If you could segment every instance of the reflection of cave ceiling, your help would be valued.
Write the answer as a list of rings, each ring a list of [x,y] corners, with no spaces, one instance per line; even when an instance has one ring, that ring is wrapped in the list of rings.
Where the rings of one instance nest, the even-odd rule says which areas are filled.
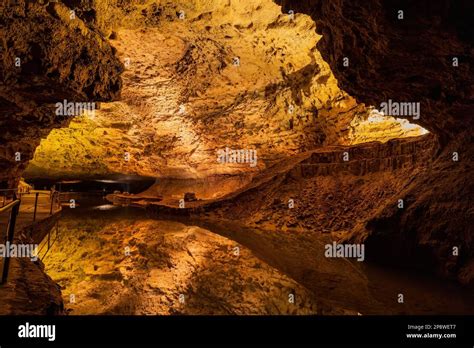
[[[151,176],[194,177],[254,170],[264,167],[264,161],[311,149],[319,145],[379,140],[420,134],[421,128],[408,129],[393,119],[374,124],[366,122],[367,114],[365,108],[338,88],[335,78],[315,47],[319,39],[310,16],[297,14],[293,17],[282,13],[280,7],[269,1],[223,1],[181,1],[165,4],[159,1],[123,8],[96,6],[97,21],[125,66],[121,101],[103,104],[94,116],[75,117],[69,127],[55,130],[42,142],[26,172],[25,176],[74,176],[103,175],[120,172]],[[233,149],[257,149],[260,162],[256,169],[240,165],[220,165],[216,160],[216,152],[227,147]],[[88,19],[86,9],[77,16]],[[181,10],[184,19],[178,18]],[[130,160],[124,160],[127,152]]]

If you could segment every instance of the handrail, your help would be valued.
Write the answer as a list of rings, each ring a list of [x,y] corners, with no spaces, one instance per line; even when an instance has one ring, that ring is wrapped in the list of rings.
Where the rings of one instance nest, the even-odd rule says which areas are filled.
[[[22,192],[24,193],[28,193],[26,192],[33,193],[37,193],[35,192],[47,194],[51,191],[49,190],[31,189],[27,190],[29,191]],[[11,191],[15,192],[21,190],[18,188],[14,188],[10,189],[0,189],[0,192],[7,192]]]
[[[4,212],[14,207],[14,206],[19,205],[21,201],[18,199],[16,199],[16,200],[9,203],[3,207],[0,208],[0,213]]]
[[[39,249],[37,252],[38,257],[43,261],[46,257],[51,248],[59,238],[59,221],[60,220],[56,221],[55,230],[56,228],[56,234],[53,241],[51,243],[51,236],[53,228],[49,229],[47,237],[47,243],[46,241],[46,237],[41,241],[40,245],[43,244]],[[47,247],[45,252],[43,256],[41,256],[41,251],[46,247]]]
[[[21,200],[17,199],[16,195],[13,196],[14,201],[3,207],[1,211],[4,211],[8,209],[12,209],[11,210],[8,223],[7,232],[7,243],[13,243],[14,239],[15,226],[20,206]],[[5,284],[8,278],[9,269],[10,263],[10,256],[5,257],[3,262],[2,277],[0,283],[1,285]]]
[[[8,223],[7,232],[7,242],[13,243],[15,230],[15,226],[18,214],[20,209],[21,199],[21,194],[19,200],[17,197],[15,192],[13,195],[13,201],[4,206],[0,208],[0,213],[5,212],[11,210]],[[38,197],[40,194],[49,195],[51,200],[50,211],[50,215],[54,214],[53,213],[53,206],[55,199],[60,209],[60,193],[57,191],[47,191],[33,190],[29,193],[34,195],[35,199],[33,217],[33,221],[37,220],[36,219],[36,215],[38,203]],[[2,276],[0,280],[0,285],[6,284],[8,277],[10,262],[10,257],[5,257],[3,263],[3,268],[1,271]],[[48,251],[51,246],[50,239],[50,231],[48,237]],[[53,244],[56,241],[58,232],[57,231]],[[46,256],[47,252],[46,253],[43,257]],[[25,195],[28,193],[24,193]]]
[[[52,192],[48,190],[44,191],[46,190],[31,190],[28,192],[23,192],[20,194],[24,195],[28,195],[28,194],[30,195],[38,193],[38,194],[43,195],[50,195],[51,193]]]
[[[14,196],[15,195],[21,200],[22,197],[39,195],[44,196],[51,195],[51,191],[45,190],[37,190],[21,191],[18,189],[0,189],[0,197],[2,197],[2,203],[1,201],[2,208],[8,206],[6,205],[5,205],[7,201],[7,194],[12,191]]]

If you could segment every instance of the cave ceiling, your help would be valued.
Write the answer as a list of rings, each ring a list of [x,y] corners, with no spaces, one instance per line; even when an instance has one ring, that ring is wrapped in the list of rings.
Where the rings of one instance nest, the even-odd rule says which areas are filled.
[[[272,1],[134,1],[128,2],[64,1],[65,6],[55,8],[61,15],[59,22],[96,38],[112,54],[111,58],[116,66],[118,60],[122,69],[120,97],[86,87],[91,77],[89,52],[83,49],[68,72],[83,94],[68,95],[62,85],[46,80],[40,87],[47,85],[63,92],[51,90],[49,100],[41,88],[42,103],[49,103],[48,113],[55,109],[53,105],[73,100],[94,102],[95,111],[78,115],[59,115],[54,119],[62,128],[53,129],[48,136],[49,128],[34,137],[43,139],[35,151],[37,143],[24,150],[25,159],[32,157],[23,175],[28,178],[103,177],[119,173],[155,177],[199,178],[224,174],[254,173],[280,158],[328,144],[350,144],[369,141],[386,141],[393,138],[424,134],[425,130],[406,121],[387,117],[370,117],[371,107],[358,102],[339,87],[336,78],[316,47],[321,38],[310,15],[284,11]],[[225,149],[255,149],[258,154],[258,165],[254,167],[240,164],[222,166],[216,160],[216,152]],[[62,47],[72,56],[81,48]],[[45,75],[50,76],[53,63],[62,61],[56,56]],[[75,40],[66,40],[61,44],[75,46]],[[74,19],[68,18],[70,9],[74,9]],[[53,11],[50,4],[44,7],[49,12]],[[102,60],[105,68],[111,65]]]

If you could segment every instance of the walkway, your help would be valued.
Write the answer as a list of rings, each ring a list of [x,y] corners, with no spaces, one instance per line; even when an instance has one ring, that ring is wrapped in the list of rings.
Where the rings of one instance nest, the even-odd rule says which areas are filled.
[[[43,220],[60,210],[60,206],[55,198],[53,203],[51,206],[51,192],[46,190],[31,190],[30,193],[22,193],[20,199],[21,199],[20,210],[16,221],[15,234],[20,230],[30,225],[34,222],[37,222]],[[0,237],[1,235],[0,241],[4,241],[5,237],[10,211],[0,213]],[[36,208],[36,215],[35,212],[35,206],[36,194],[38,194],[38,198]],[[7,199],[5,204],[11,203],[11,199]],[[3,196],[0,202],[0,208],[3,203]]]

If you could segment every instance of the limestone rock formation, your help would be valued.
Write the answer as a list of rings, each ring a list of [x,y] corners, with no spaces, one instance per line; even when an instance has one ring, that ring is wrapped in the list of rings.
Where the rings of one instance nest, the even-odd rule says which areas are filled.
[[[46,259],[46,271],[59,281],[67,298],[73,293],[77,301],[66,304],[66,309],[73,315],[90,314],[139,314],[143,315],[170,314],[235,314],[247,315],[264,314],[310,314],[323,313],[323,309],[318,300],[312,293],[285,275],[261,262],[247,248],[201,228],[186,226],[177,222],[148,220],[113,221],[109,224],[104,224],[102,215],[96,220],[92,215],[79,226],[76,220],[64,219],[61,235],[68,242],[53,246],[52,256]],[[325,306],[325,314],[345,314],[345,309]],[[294,304],[288,301],[289,294],[296,295]],[[129,255],[122,252],[125,248],[129,249]]]
[[[421,103],[421,118],[416,123],[422,124],[425,128],[438,134],[442,143],[455,136],[473,123],[473,72],[474,58],[472,18],[474,5],[470,0],[453,1],[447,0],[435,1],[425,0],[413,2],[389,0],[362,1],[338,0],[334,1],[314,0],[297,1],[291,0],[276,0],[286,12],[290,10],[310,15],[316,23],[316,30],[323,36],[317,46],[324,60],[328,62],[338,81],[340,87],[359,101],[376,107],[390,98],[402,102],[409,101]],[[343,65],[345,56],[349,59],[349,67]]]
[[[454,276],[466,283],[474,282],[471,260],[474,256],[471,202],[468,194],[474,191],[472,176],[472,130],[474,109],[473,70],[474,58],[472,18],[474,4],[469,1],[452,1],[446,0],[434,2],[428,0],[412,2],[380,1],[359,1],[339,0],[330,2],[314,0],[301,1],[277,0],[285,11],[291,10],[308,14],[315,20],[317,30],[324,36],[318,43],[318,48],[336,76],[340,87],[361,102],[376,106],[389,99],[420,102],[422,114],[419,120],[411,120],[436,133],[441,148],[428,170],[417,176],[402,194],[411,202],[405,210],[396,210],[393,201],[388,202],[366,227],[369,235],[362,231],[358,232],[373,241],[405,240],[407,237],[414,240],[412,244],[403,246],[403,251],[413,258],[421,257],[427,265],[434,262],[440,274]],[[453,256],[452,249],[459,245],[463,251],[460,257]],[[349,57],[350,67],[343,67],[343,57]],[[381,254],[385,254],[386,246],[380,245]],[[460,155],[460,161],[454,161],[456,154]]]
[[[308,16],[282,14],[280,8],[270,1],[229,1],[152,1],[123,3],[71,2],[78,10],[78,15],[95,24],[107,35],[126,67],[121,101],[113,103],[104,103],[94,116],[86,116],[74,119],[69,127],[55,130],[40,145],[25,175],[29,177],[88,177],[124,173],[155,177],[194,178],[207,178],[215,175],[253,173],[266,167],[267,163],[288,155],[312,149],[323,144],[340,144],[364,141],[363,135],[371,132],[358,126],[367,118],[367,108],[339,89],[335,78],[315,47],[320,37],[316,34],[314,24]],[[258,165],[218,163],[217,152],[226,148],[256,150],[258,158]],[[384,134],[385,139],[412,135],[393,119],[393,132]]]
[[[1,32],[0,67],[0,125],[1,129],[0,176],[1,188],[14,187],[40,141],[54,128],[67,125],[71,117],[56,115],[55,103],[65,100],[72,102],[103,101],[115,99],[119,96],[121,85],[120,74],[123,66],[116,57],[112,48],[100,33],[76,17],[71,17],[69,8],[62,3],[49,1],[42,2],[21,0],[14,2],[7,2],[1,6],[0,22]]]

